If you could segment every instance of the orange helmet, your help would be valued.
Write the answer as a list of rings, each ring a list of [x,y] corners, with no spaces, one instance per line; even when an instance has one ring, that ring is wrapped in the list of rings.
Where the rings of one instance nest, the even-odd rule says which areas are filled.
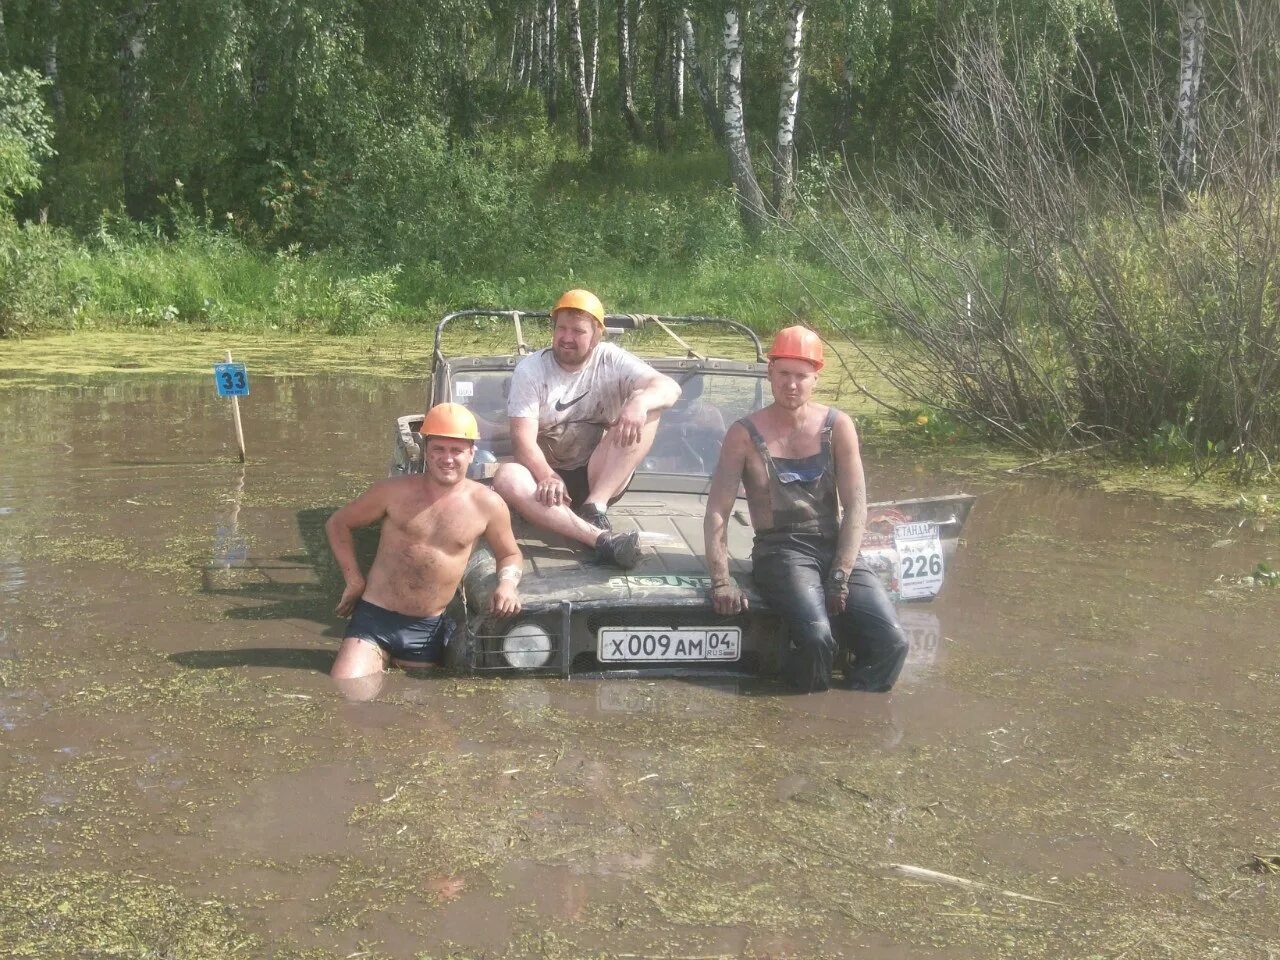
[[[553,321],[557,311],[564,308],[574,308],[590,314],[596,321],[599,326],[603,327],[605,314],[603,304],[597,296],[589,291],[582,289],[573,289],[564,293],[559,299],[551,311]]]
[[[474,416],[466,407],[456,403],[444,402],[433,407],[428,411],[418,432],[425,437],[444,437],[472,441],[479,440],[478,424]]]
[[[815,371],[821,370],[824,365],[822,342],[815,332],[805,327],[797,325],[785,328],[776,334],[768,354],[769,359],[793,359],[806,361],[814,365]]]

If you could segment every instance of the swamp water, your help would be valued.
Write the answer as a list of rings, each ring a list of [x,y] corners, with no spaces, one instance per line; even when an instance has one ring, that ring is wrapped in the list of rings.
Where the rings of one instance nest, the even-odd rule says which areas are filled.
[[[1277,532],[1176,503],[1071,489],[1042,479],[949,477],[946,465],[865,454],[873,500],[963,490],[981,495],[941,599],[903,608],[914,649],[900,685],[889,697],[836,692],[797,698],[766,682],[598,681],[389,676],[374,702],[347,703],[326,677],[343,625],[332,614],[340,582],[323,546],[323,517],[386,472],[393,418],[422,404],[420,381],[339,374],[256,378],[244,408],[250,463],[242,468],[231,454],[229,412],[205,374],[0,375],[0,952],[19,956],[258,957],[835,957],[1280,957],[1280,878],[1254,857],[1280,854],[1280,592],[1242,579],[1261,560],[1280,561]],[[918,866],[989,885],[967,888],[901,874],[891,864]]]

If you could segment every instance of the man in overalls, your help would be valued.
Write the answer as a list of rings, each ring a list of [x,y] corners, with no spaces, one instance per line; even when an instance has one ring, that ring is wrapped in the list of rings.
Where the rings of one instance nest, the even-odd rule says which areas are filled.
[[[821,691],[831,686],[833,664],[840,663],[847,688],[884,693],[894,685],[908,650],[892,604],[878,578],[858,557],[867,517],[866,490],[856,430],[849,415],[812,401],[823,359],[822,343],[813,331],[796,325],[779,331],[770,349],[768,376],[774,402],[735,423],[728,429],[709,491],[704,526],[707,562],[712,580],[711,597],[716,613],[728,616],[746,610],[747,600],[728,569],[727,528],[740,481],[744,485],[755,536],[752,557],[755,588],[788,625],[789,642],[783,665],[784,680],[801,691]]]

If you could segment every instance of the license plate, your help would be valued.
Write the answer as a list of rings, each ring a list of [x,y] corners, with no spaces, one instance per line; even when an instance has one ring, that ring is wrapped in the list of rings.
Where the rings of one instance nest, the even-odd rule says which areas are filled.
[[[699,628],[628,627],[624,628],[601,628],[598,632],[599,660],[604,661],[738,661],[741,654],[741,631],[739,627]]]

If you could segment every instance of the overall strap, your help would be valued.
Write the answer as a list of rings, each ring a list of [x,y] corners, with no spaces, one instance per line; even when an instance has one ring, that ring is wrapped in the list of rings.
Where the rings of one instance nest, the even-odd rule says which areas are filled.
[[[768,450],[766,441],[756,426],[749,417],[743,417],[737,422],[744,426],[756,447],[765,464],[767,470],[771,476],[776,475],[776,469]]]

